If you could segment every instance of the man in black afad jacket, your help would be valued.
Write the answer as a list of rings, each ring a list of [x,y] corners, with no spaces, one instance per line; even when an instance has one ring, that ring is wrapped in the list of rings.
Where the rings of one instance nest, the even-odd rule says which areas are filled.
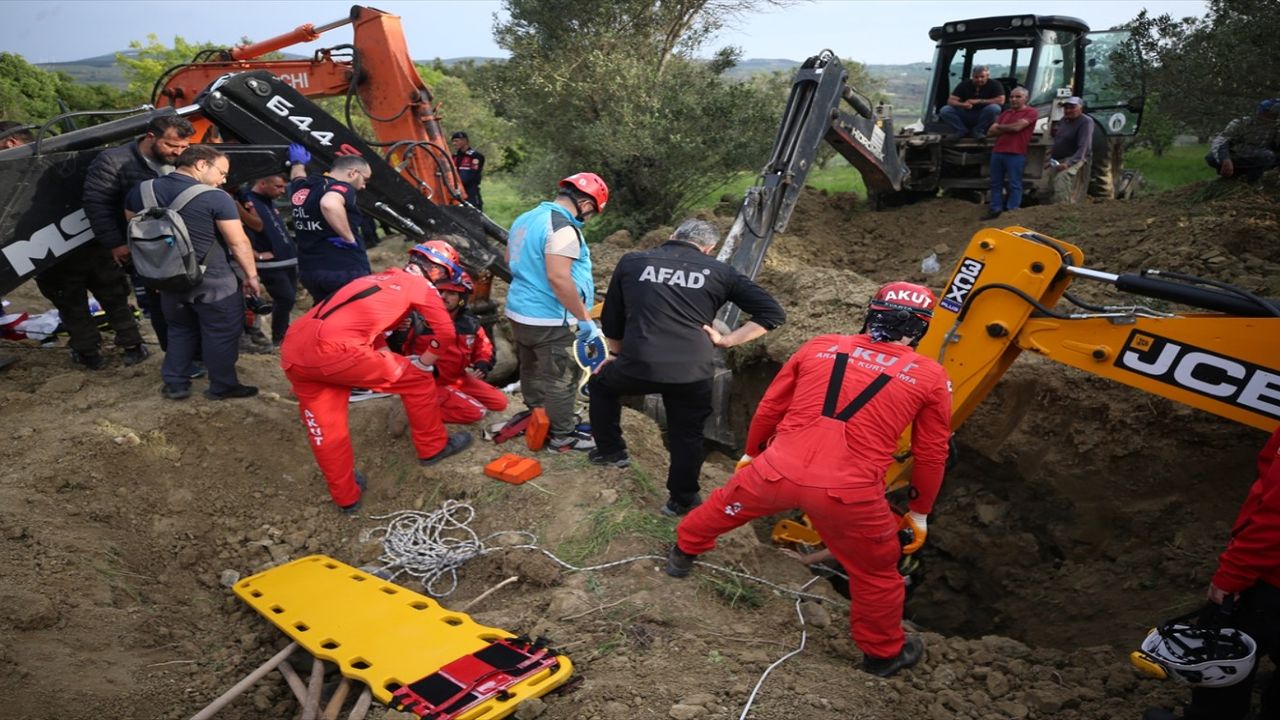
[[[714,224],[692,218],[683,222],[664,244],[655,249],[625,254],[616,267],[606,294],[601,321],[611,359],[590,381],[590,420],[597,447],[587,455],[593,464],[625,467],[630,464],[620,427],[621,396],[661,393],[668,422],[668,445],[671,457],[667,483],[670,498],[661,511],[665,516],[682,516],[701,502],[698,479],[704,458],[703,427],[710,414],[716,348],[728,348],[759,337],[785,322],[784,309],[765,291],[736,269],[710,257],[720,238]],[[724,303],[733,302],[752,319],[724,336],[710,326]]]
[[[87,172],[83,193],[83,207],[98,245],[111,253],[105,260],[123,268],[129,265],[129,250],[126,242],[125,199],[128,193],[143,181],[169,174],[178,157],[186,150],[195,131],[192,125],[184,118],[173,115],[163,115],[151,120],[143,137],[127,144],[103,151],[94,159]],[[135,275],[134,288],[139,304],[147,310],[162,349],[167,349],[167,329],[157,292],[148,291]]]

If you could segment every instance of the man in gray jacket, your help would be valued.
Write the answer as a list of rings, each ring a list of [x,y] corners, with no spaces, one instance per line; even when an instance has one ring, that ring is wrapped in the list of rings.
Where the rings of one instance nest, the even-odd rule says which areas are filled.
[[[1083,102],[1080,97],[1072,96],[1063,101],[1063,119],[1055,123],[1052,130],[1053,142],[1048,165],[1053,178],[1053,203],[1073,204],[1083,199],[1085,193],[1081,185],[1087,185],[1088,179],[1095,122],[1083,112]]]

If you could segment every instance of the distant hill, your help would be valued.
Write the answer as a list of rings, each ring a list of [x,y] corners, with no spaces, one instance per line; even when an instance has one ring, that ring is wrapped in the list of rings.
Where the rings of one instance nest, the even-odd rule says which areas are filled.
[[[913,118],[918,114],[929,77],[929,63],[922,62],[903,65],[867,65],[873,75],[884,79],[896,114],[900,118]],[[111,53],[69,62],[39,64],[42,69],[65,73],[78,82],[88,84],[104,84],[122,89],[128,85],[123,70],[117,63],[115,54]],[[743,60],[726,74],[731,78],[741,80],[757,74],[781,72],[789,74],[799,67],[801,61],[775,58],[751,58]],[[463,62],[472,62],[479,65],[491,62],[500,62],[501,58],[469,56],[440,59],[446,67]],[[285,53],[289,59],[304,59],[309,56]],[[423,65],[433,64],[433,60],[414,60]],[[130,55],[138,51],[125,49],[121,54]]]

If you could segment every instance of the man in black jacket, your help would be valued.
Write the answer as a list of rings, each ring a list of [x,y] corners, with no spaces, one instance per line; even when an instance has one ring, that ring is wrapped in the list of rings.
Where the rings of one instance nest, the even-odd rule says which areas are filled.
[[[604,300],[602,327],[611,359],[590,382],[590,420],[597,447],[587,455],[593,464],[625,467],[630,464],[620,427],[621,396],[657,393],[663,397],[668,423],[668,445],[671,456],[667,485],[670,497],[662,511],[665,516],[682,516],[701,503],[698,480],[704,458],[703,427],[710,414],[716,348],[728,348],[755,339],[785,322],[783,308],[764,290],[737,270],[710,257],[720,239],[716,228],[709,222],[691,219],[681,224],[666,243],[655,249],[627,254],[617,264]],[[723,335],[710,325],[725,302],[733,302],[752,318],[734,331]]]
[[[87,171],[83,194],[83,207],[98,245],[110,253],[106,263],[125,268],[129,262],[124,209],[126,195],[143,181],[171,173],[176,160],[189,145],[194,129],[187,119],[173,115],[163,115],[151,120],[143,137],[133,142],[101,152],[94,160]],[[167,349],[167,329],[158,293],[148,291],[135,276],[135,293],[141,306],[149,312],[152,325],[162,349]],[[106,308],[106,300],[98,299]],[[56,267],[66,265],[65,260]]]

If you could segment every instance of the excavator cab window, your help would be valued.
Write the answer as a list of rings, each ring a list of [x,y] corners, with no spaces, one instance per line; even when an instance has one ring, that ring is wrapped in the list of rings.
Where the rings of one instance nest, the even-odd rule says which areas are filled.
[[[1042,111],[1053,103],[1060,88],[1073,88],[1076,69],[1076,51],[1075,44],[1080,36],[1068,31],[1041,30],[1041,41],[1037,50],[1029,85],[1029,105]]]
[[[945,80],[939,79],[929,107],[924,108],[926,116],[935,117],[938,110],[945,105],[948,96],[960,82],[971,77],[973,68],[983,66],[988,67],[991,78],[999,81],[1007,93],[1014,87],[1025,86],[1027,66],[1032,54],[1025,39],[987,40],[968,44],[940,47],[938,61],[935,67],[946,66],[948,71]]]

